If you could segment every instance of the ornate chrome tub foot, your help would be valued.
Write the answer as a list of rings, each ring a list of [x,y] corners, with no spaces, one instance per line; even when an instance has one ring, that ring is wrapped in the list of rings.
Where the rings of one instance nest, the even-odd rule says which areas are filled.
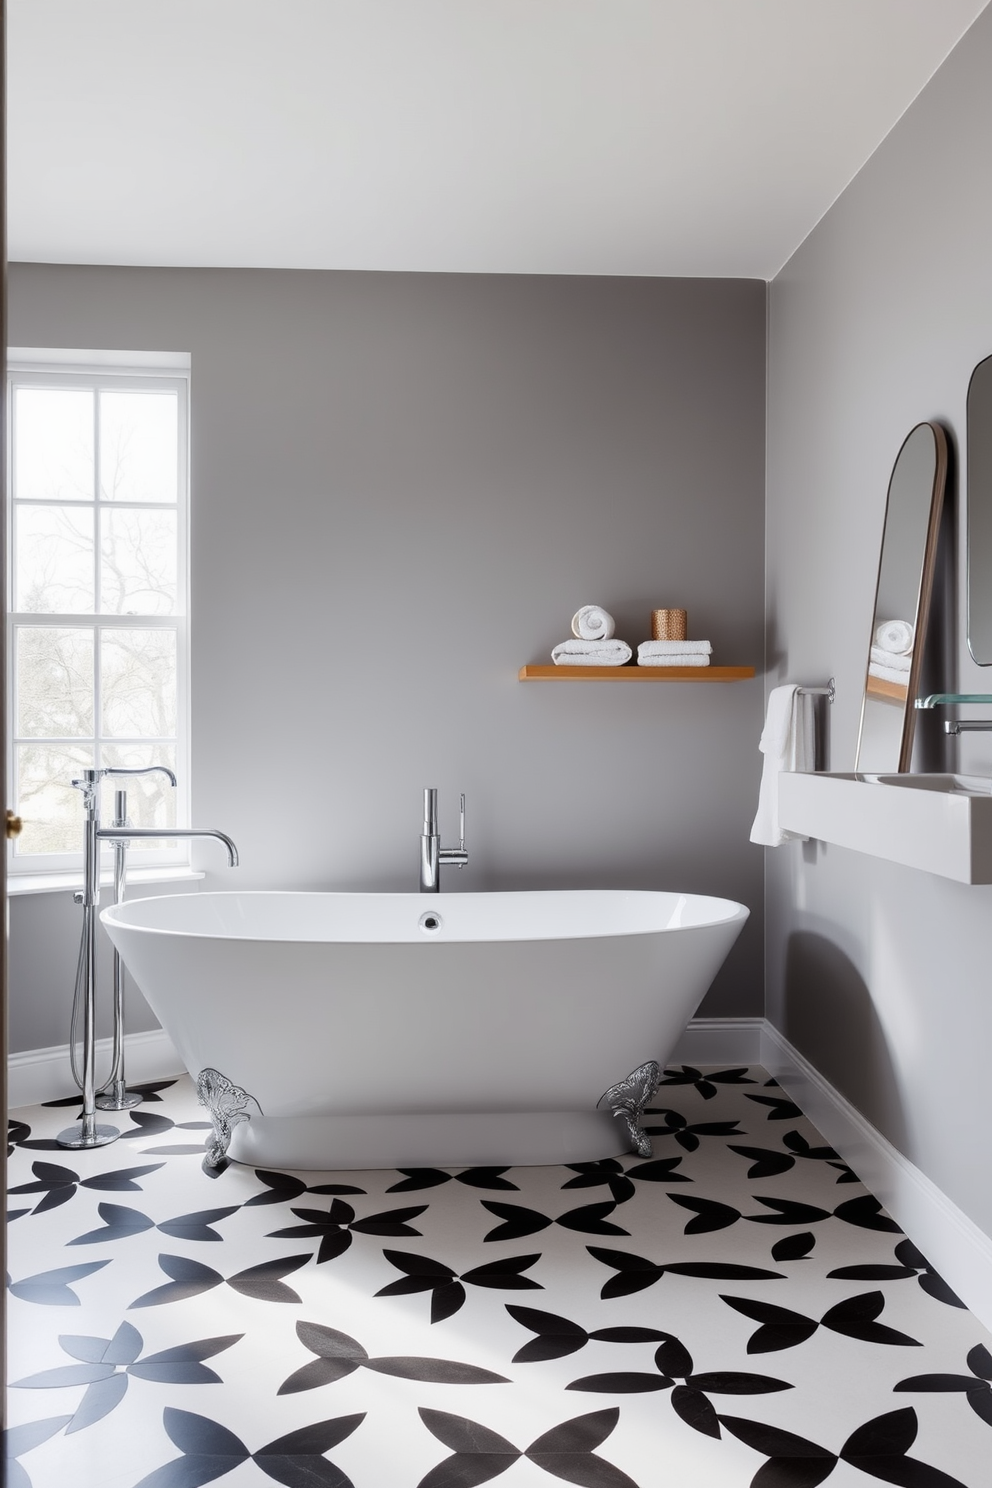
[[[218,1071],[209,1067],[202,1070],[196,1079],[199,1102],[208,1110],[213,1126],[213,1133],[206,1143],[206,1152],[202,1164],[203,1171],[210,1177],[218,1177],[229,1164],[227,1153],[234,1128],[238,1123],[250,1121],[250,1113],[245,1109],[251,1102],[262,1112],[257,1100]]]
[[[641,1115],[657,1089],[661,1076],[661,1069],[657,1061],[651,1060],[638,1067],[622,1081],[612,1087],[600,1098],[597,1107],[608,1106],[614,1115],[624,1122],[632,1151],[643,1158],[652,1156],[652,1143],[641,1125]]]

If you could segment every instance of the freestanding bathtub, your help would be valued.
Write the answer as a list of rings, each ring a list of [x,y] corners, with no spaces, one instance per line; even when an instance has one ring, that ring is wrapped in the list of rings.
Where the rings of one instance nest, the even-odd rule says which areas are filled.
[[[620,889],[441,894],[233,892],[147,898],[109,908],[100,915],[113,943],[194,1078],[215,1123],[206,1166],[222,1167],[228,1156],[258,1166],[310,1169],[560,1163],[602,1158],[630,1146],[650,1152],[638,1120],[666,1060],[743,926],[749,910],[728,899]]]

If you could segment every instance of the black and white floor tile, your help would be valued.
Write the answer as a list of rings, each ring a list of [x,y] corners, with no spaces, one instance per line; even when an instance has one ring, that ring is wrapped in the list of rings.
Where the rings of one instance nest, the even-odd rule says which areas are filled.
[[[590,1488],[857,1488],[885,1482],[911,1488],[988,1488],[992,1483],[992,1339],[781,1090],[761,1069],[709,1070],[669,1069],[646,1119],[655,1154],[560,1167],[279,1174],[232,1165],[216,1180],[200,1171],[204,1118],[188,1079],[146,1087],[142,1105],[115,1118],[122,1140],[85,1154],[58,1149],[53,1137],[75,1113],[64,1104],[20,1110],[11,1125],[7,1488],[189,1488],[276,1483],[302,1488],[469,1488],[504,1476],[508,1488],[570,1483]]]

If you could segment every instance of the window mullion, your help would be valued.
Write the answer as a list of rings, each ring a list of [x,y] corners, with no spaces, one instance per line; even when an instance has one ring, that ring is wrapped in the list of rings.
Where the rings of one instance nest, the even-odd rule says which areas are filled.
[[[94,624],[94,644],[93,648],[94,668],[93,683],[94,693],[95,768],[100,769],[103,764],[103,709],[102,686],[102,627],[98,624]]]
[[[102,539],[101,467],[101,414],[100,391],[98,386],[93,388],[94,448],[93,490],[94,512],[94,627],[93,660],[94,756],[95,768],[100,769],[103,764],[103,715],[101,650],[102,646],[102,628],[97,617],[102,617],[101,572],[100,568]]]
[[[93,409],[94,431],[93,445],[94,453],[93,480],[94,530],[93,570],[94,592],[94,615],[100,612],[100,591],[99,587],[100,569],[100,543],[101,539],[100,516],[100,467],[101,463],[100,444],[100,418],[99,389],[93,388]]]

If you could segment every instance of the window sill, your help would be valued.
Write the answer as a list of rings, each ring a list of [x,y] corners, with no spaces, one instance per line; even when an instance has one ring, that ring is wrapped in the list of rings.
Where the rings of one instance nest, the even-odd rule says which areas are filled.
[[[29,894],[81,890],[83,886],[82,874],[77,871],[52,874],[12,874],[7,877],[7,892],[10,897]],[[128,871],[126,881],[128,888],[150,884],[184,882],[204,879],[206,873],[182,865],[174,867],[140,868]],[[105,871],[100,878],[100,888],[113,886],[113,874]]]

